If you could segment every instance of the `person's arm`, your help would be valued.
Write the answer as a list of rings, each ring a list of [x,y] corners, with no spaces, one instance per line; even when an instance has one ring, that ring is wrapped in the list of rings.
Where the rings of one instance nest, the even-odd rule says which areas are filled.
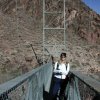
[[[67,70],[62,72],[62,74],[67,75],[68,75],[68,74],[70,70],[70,64],[68,62],[67,66]]]

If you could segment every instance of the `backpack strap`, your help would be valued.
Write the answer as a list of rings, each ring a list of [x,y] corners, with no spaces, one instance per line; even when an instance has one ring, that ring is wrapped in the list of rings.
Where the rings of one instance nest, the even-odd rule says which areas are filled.
[[[66,63],[66,69],[67,71],[67,67],[68,67]]]
[[[59,70],[59,63],[57,63],[56,71],[57,70]]]

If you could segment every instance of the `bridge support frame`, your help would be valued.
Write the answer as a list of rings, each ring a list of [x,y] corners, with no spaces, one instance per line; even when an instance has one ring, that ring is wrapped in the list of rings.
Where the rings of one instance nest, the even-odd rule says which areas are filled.
[[[47,49],[51,47],[49,45],[45,43],[46,41],[46,30],[50,30],[48,31],[53,30],[63,30],[63,38],[64,36],[63,40],[63,44],[59,44],[59,45],[56,46],[56,42],[54,46],[53,44],[51,48],[55,46],[55,50],[53,50],[54,53],[52,54],[55,55],[53,54],[58,55],[57,50],[58,52],[57,47],[58,46],[58,48],[62,48],[61,46],[63,45],[63,48],[67,48],[66,47],[66,27],[65,23],[66,25],[65,20],[66,13],[65,10],[65,0],[62,0],[63,2],[63,11],[62,12],[56,11],[57,12],[53,11],[49,11],[51,12],[46,11],[46,0],[43,0],[43,64],[45,61],[44,62],[45,58],[45,48],[47,48]],[[46,24],[46,18],[47,14],[63,14],[63,28],[60,28],[58,27],[59,28],[49,27],[47,29]],[[61,0],[57,0],[57,2],[61,1]],[[51,51],[50,52],[52,55]],[[60,50],[60,52],[61,52],[61,51]]]

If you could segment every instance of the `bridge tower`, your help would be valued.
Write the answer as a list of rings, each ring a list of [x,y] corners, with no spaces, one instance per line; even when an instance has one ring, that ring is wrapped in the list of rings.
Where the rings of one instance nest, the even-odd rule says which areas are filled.
[[[65,0],[43,0],[43,61],[44,63],[45,55],[45,47],[50,53],[50,54],[56,57],[58,57],[61,52],[66,48],[66,32],[65,17]],[[52,25],[56,23],[57,21],[57,25]],[[52,10],[53,9],[55,10]]]

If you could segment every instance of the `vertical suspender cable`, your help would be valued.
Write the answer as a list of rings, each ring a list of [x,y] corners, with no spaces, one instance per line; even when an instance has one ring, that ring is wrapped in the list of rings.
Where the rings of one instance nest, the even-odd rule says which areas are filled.
[[[19,39],[19,28],[18,23],[19,25],[18,18],[18,0],[15,0],[16,4],[16,31],[18,35],[18,46],[20,46]]]
[[[65,13],[65,7],[66,3],[65,5],[65,0],[63,1],[64,5],[64,44],[66,48],[66,37],[65,33],[66,35],[65,29],[66,31],[66,26],[65,23],[66,25],[65,20],[66,11]]]
[[[18,2],[19,1],[15,0],[16,4],[16,26],[17,30],[16,28],[17,32],[18,34],[18,11],[17,13],[18,9]]]
[[[43,0],[43,65],[44,63],[44,50],[45,38],[45,29],[44,31],[45,25],[45,0]]]

